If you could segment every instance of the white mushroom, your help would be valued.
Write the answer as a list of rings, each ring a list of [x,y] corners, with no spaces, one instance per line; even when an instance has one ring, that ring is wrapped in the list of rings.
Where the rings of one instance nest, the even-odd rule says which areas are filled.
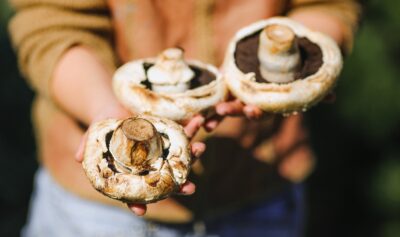
[[[167,197],[177,191],[186,180],[190,167],[190,160],[189,143],[182,127],[171,120],[142,115],[124,120],[109,119],[97,123],[90,128],[84,154],[83,167],[87,176],[96,190],[112,198],[126,202],[143,203],[150,203]]]
[[[183,59],[183,50],[178,48],[171,48],[164,51],[160,54],[156,60],[155,64],[149,69],[147,73],[149,82],[151,82],[152,90],[156,92],[175,93],[183,92],[189,89],[190,85],[190,81],[195,75],[194,73],[186,63]]]
[[[288,114],[304,111],[319,101],[333,89],[342,67],[342,59],[340,51],[337,45],[330,37],[318,32],[313,31],[298,23],[288,18],[282,17],[274,17],[250,25],[237,32],[228,47],[223,66],[224,75],[228,88],[234,95],[245,103],[256,105],[267,112]],[[251,47],[246,49],[239,47]]]
[[[194,60],[182,60],[183,51],[180,49],[173,48],[166,50],[160,54],[158,58],[150,58],[129,62],[118,69],[114,75],[113,81],[113,85],[115,93],[123,105],[128,109],[134,113],[143,114],[148,114],[171,119],[176,121],[186,119],[191,117],[198,113],[208,114],[218,102],[225,100],[227,93],[227,88],[218,69],[211,65]]]

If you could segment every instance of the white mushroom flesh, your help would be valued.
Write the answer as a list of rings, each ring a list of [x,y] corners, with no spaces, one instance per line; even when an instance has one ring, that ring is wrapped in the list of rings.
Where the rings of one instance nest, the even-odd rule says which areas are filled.
[[[151,84],[151,89],[156,92],[167,93],[178,93],[186,91],[190,88],[190,82],[194,77],[195,75],[188,65],[183,59],[183,50],[178,48],[171,48],[162,52],[158,57],[154,65],[149,69],[147,73],[148,79]]]
[[[263,78],[269,82],[280,83],[287,83],[293,81],[295,72],[301,64],[300,53],[295,40],[295,33],[287,26],[274,24],[268,26],[260,33],[259,40],[258,56],[260,63],[260,71]]]
[[[95,189],[109,197],[125,202],[140,203],[149,203],[166,198],[178,191],[180,186],[185,183],[190,167],[189,142],[182,127],[178,124],[170,120],[162,118],[143,115],[123,120],[110,119],[99,122],[90,127],[84,153],[83,167],[88,178]]]

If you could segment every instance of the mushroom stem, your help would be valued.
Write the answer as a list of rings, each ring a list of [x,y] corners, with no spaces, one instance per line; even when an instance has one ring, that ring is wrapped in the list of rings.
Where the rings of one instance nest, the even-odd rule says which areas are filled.
[[[194,77],[194,73],[186,63],[183,59],[183,50],[179,48],[171,48],[162,52],[158,57],[154,65],[148,71],[148,78],[151,83],[152,90],[156,92],[171,93],[176,93],[183,92],[189,89],[190,85],[190,80]]]
[[[135,146],[132,149],[131,157],[132,165],[138,165],[146,161],[153,159],[157,159],[162,153],[162,141],[160,136],[156,130],[152,123],[144,119],[138,118],[133,118],[125,120],[122,124],[121,129],[127,138],[136,142]]]
[[[267,26],[260,34],[259,41],[258,56],[260,63],[260,72],[264,79],[271,82],[280,83],[286,83],[294,80],[294,73],[301,63],[299,50],[295,40],[295,34],[288,26],[273,24]]]
[[[144,141],[149,140],[154,137],[157,132],[156,131],[153,125],[148,121],[144,119],[136,118],[132,118],[126,120],[122,123],[121,128],[125,136],[129,139],[136,141]]]
[[[158,134],[153,124],[146,120],[141,118],[128,118],[114,132],[113,136],[110,142],[110,151],[114,158],[117,165],[132,173],[137,174],[148,168],[150,163],[154,160],[158,159],[162,154],[162,142],[160,134]]]

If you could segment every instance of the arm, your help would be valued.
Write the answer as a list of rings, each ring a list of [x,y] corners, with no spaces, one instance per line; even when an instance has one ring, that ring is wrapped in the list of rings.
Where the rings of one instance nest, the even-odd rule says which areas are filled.
[[[67,1],[47,0],[40,1],[24,0],[12,0],[11,2],[17,11],[10,24],[10,31],[14,46],[17,50],[20,68],[25,77],[33,88],[38,94],[51,100],[65,112],[84,124],[88,124],[95,119],[102,108],[112,108],[118,105],[112,93],[110,85],[112,72],[115,68],[115,56],[111,45],[112,31],[111,21],[108,15],[105,1],[97,0],[80,1],[76,0]]]
[[[130,114],[119,104],[114,95],[111,86],[111,77],[115,67],[115,57],[111,40],[112,26],[107,11],[106,1],[100,0],[71,0],[67,1],[51,0],[36,1],[32,0],[13,0],[11,2],[17,11],[9,26],[14,46],[17,51],[21,70],[25,77],[39,96],[45,97],[50,100],[66,113],[77,120],[87,125],[95,121],[109,117],[125,117]],[[199,128],[199,120],[194,120],[189,122],[185,129],[189,135]],[[146,206],[133,204],[130,206],[135,214],[142,215],[145,211]],[[192,149],[194,156],[199,156],[204,149],[204,144],[193,144]],[[190,194],[194,192],[194,185],[189,182],[180,190],[184,194]],[[83,139],[77,155],[77,160],[82,162],[82,149],[85,139]]]
[[[102,64],[91,50],[82,46],[77,46],[66,51],[57,64],[50,84],[50,93],[58,105],[74,117],[85,124],[90,124],[93,122],[110,117],[121,118],[129,116],[131,114],[122,107],[116,98],[113,93],[111,84],[112,72]]]
[[[343,53],[347,53],[351,50],[353,41],[353,35],[357,27],[361,13],[361,7],[357,0],[331,0],[327,1],[319,0],[292,0],[287,16],[299,22],[312,29],[326,34],[332,37],[342,49]]]

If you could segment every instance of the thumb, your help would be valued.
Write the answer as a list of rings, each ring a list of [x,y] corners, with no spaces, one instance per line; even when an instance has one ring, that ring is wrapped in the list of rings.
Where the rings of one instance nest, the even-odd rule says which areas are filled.
[[[83,135],[80,142],[78,149],[75,155],[75,159],[76,161],[81,163],[83,160],[84,151],[85,147],[88,134],[87,130]]]

